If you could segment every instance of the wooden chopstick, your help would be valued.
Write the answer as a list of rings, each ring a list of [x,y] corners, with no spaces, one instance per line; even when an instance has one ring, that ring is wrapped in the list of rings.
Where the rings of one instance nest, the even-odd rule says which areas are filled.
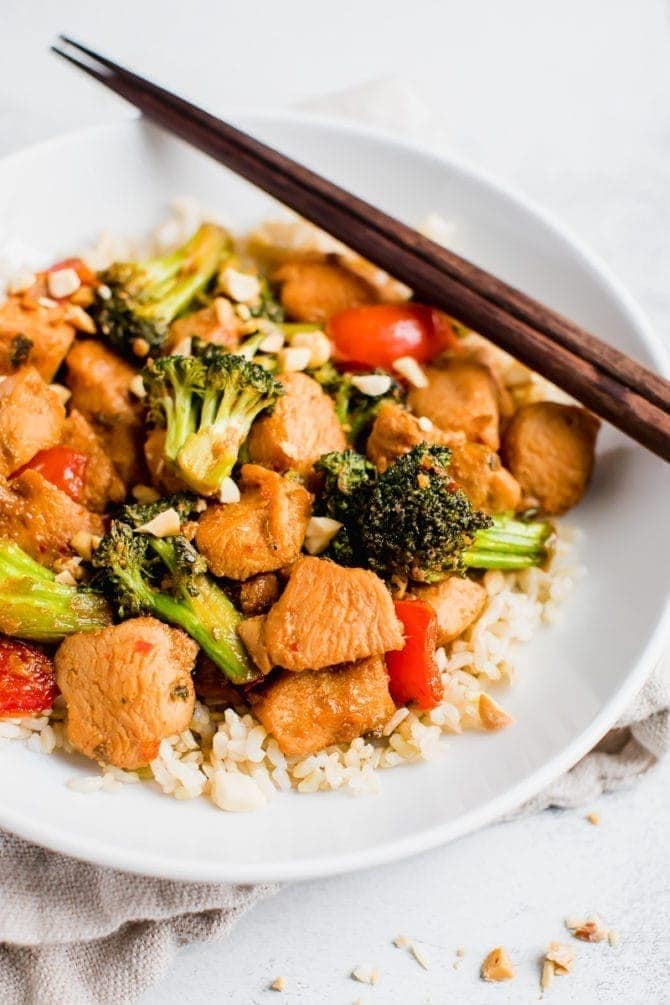
[[[59,48],[53,50],[140,108],[145,115],[228,166],[412,287],[417,296],[443,309],[492,340],[665,459],[670,459],[670,384],[541,305],[421,236],[415,231],[214,116],[65,37],[63,41],[88,57],[88,61]],[[590,347],[583,353],[582,333]],[[454,262],[464,276],[454,274]],[[553,330],[561,327],[560,338]]]

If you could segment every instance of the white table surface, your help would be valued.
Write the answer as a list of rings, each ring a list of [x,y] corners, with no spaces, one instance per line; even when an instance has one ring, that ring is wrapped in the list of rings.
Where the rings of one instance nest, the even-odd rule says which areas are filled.
[[[305,0],[217,2],[125,0],[103,5],[84,0],[1,0],[2,56],[0,63],[0,154],[63,130],[129,114],[124,106],[48,56],[46,49],[56,31],[66,30],[222,112],[232,106],[286,106],[387,75],[405,79],[441,122],[440,140],[457,154],[514,184],[561,217],[620,274],[662,333],[670,331],[670,3],[666,0],[417,0],[343,0],[330,4]],[[620,946],[575,944],[579,958],[573,974],[557,981],[546,997],[557,1003],[664,1003],[670,1001],[668,922],[670,918],[670,762],[631,790],[606,797],[580,811],[554,812],[494,827],[409,861],[362,874],[289,887],[245,916],[226,944],[183,949],[164,981],[142,999],[142,1005],[203,1002],[294,1003],[513,1003],[538,999],[538,960],[549,939],[564,938],[563,919],[570,914],[597,911],[620,934]],[[503,943],[517,964],[517,980],[505,985],[488,986],[478,979],[479,964],[490,947]],[[430,963],[428,972],[390,942],[398,933],[419,940]],[[380,969],[381,980],[373,989],[348,977],[357,964]],[[288,983],[283,996],[265,989],[281,973]],[[459,970],[452,969],[458,945],[467,951]],[[588,810],[602,815],[599,827],[585,822]]]

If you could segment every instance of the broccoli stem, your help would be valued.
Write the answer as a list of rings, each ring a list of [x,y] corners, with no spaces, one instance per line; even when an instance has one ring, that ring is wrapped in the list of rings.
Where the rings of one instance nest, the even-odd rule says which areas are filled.
[[[2,540],[0,544],[0,631],[9,636],[39,642],[57,642],[70,634],[95,631],[109,624],[111,620],[109,608],[103,597],[96,593],[56,582],[54,573],[35,561],[13,542]]]
[[[512,570],[540,565],[547,558],[547,542],[552,530],[548,523],[536,521],[527,523],[514,519],[507,515],[493,517],[493,526],[475,532],[473,547],[464,551],[462,556],[464,564],[467,568]]]
[[[158,591],[145,591],[153,596],[154,609],[160,618],[179,625],[196,641],[215,664],[234,684],[243,684],[254,680],[257,676],[250,663],[243,645],[237,633],[237,626],[243,618],[223,591],[204,574],[196,577],[187,586],[179,574],[173,547],[169,539],[153,538],[150,546],[159,556],[168,570],[174,577],[172,588],[180,596],[177,601],[169,595]]]

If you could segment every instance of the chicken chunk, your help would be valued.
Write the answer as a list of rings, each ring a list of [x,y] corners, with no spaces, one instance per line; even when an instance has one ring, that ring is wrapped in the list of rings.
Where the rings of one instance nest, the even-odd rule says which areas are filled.
[[[351,662],[402,648],[404,643],[402,625],[396,617],[391,596],[383,583],[374,573],[356,568],[345,568],[323,559],[303,556],[294,565],[287,585],[281,597],[264,618],[254,618],[241,623],[239,630],[240,635],[260,669],[278,666],[294,671],[315,670],[345,662]]]
[[[68,709],[67,737],[72,745],[90,758],[130,770],[145,766],[157,756],[161,740],[187,728],[194,710],[194,688],[191,678],[198,647],[185,633],[149,617],[140,617],[88,634],[74,634],[62,642],[55,656],[57,680]]]
[[[346,449],[346,438],[336,414],[333,402],[316,381],[301,372],[283,374],[279,379],[287,392],[277,401],[271,414],[262,416],[253,424],[247,446],[250,460],[280,472],[292,470],[303,476],[311,475],[315,461],[323,454]]]
[[[368,438],[366,450],[368,457],[380,473],[384,472],[391,463],[417,445],[424,442],[449,446],[465,442],[465,435],[460,432],[445,432],[433,425],[427,430],[422,428],[416,416],[395,402],[388,401],[382,403]]]
[[[347,743],[359,736],[380,730],[396,711],[389,692],[387,671],[382,657],[372,657],[367,659],[324,670],[293,674],[284,672],[250,697],[254,713],[269,733],[274,736],[285,755],[302,757],[336,743]]]
[[[418,415],[427,417],[442,430],[450,431],[457,430],[464,432],[467,440],[482,443],[497,451],[499,447],[499,426],[500,412],[497,385],[488,367],[468,358],[459,358],[456,354],[439,366],[429,366],[425,371],[428,382],[427,387],[411,388],[408,399],[409,405]]]
[[[215,304],[200,309],[177,319],[171,324],[167,341],[163,352],[168,355],[187,339],[196,337],[205,342],[232,348],[236,347],[240,340],[242,322],[236,314],[230,301],[218,297]]]
[[[81,413],[74,408],[65,421],[60,443],[74,450],[88,455],[89,459],[85,471],[83,505],[94,512],[103,513],[109,503],[122,501],[125,496],[125,488],[106,452],[101,441],[88,421]]]
[[[311,495],[300,484],[258,465],[248,464],[242,467],[239,483],[241,497],[238,503],[210,505],[199,521],[196,536],[197,547],[205,557],[213,574],[243,581],[258,573],[272,572],[292,562],[299,556],[311,510]]]
[[[131,394],[130,385],[137,372],[132,367],[97,340],[84,340],[76,343],[67,356],[68,385],[72,392],[72,405],[86,417],[101,438],[110,458],[126,486],[143,480],[143,462],[142,443],[143,429],[141,403]]]
[[[7,476],[31,460],[38,451],[51,447],[59,442],[65,419],[65,409],[57,394],[49,388],[34,367],[28,366],[0,382],[0,476]]]
[[[444,645],[459,637],[482,614],[488,596],[485,589],[480,583],[466,577],[452,576],[438,583],[427,586],[413,586],[412,591],[418,598],[432,606],[437,616],[437,645]]]
[[[393,402],[384,402],[381,407],[367,442],[367,456],[382,473],[393,461],[419,443],[426,442],[448,446],[452,452],[450,471],[454,479],[466,493],[474,507],[490,513],[497,513],[516,509],[521,495],[519,485],[511,474],[503,468],[497,454],[482,444],[466,443],[464,434],[459,432],[445,432],[433,425],[428,429],[422,429],[417,418],[401,406]]]
[[[99,536],[103,533],[103,522],[100,516],[90,512],[44,478],[39,472],[28,469],[8,482],[0,481],[0,537],[10,538],[36,560],[47,566],[52,566],[56,560],[72,553],[70,541],[77,532],[83,530]]]
[[[63,310],[46,307],[36,303],[27,306],[19,296],[10,296],[0,308],[0,374],[10,374],[28,362],[47,383],[52,380],[65,357],[74,339],[75,329],[63,316]]]
[[[378,298],[374,287],[363,278],[333,261],[297,261],[283,265],[273,276],[281,285],[280,299],[288,317],[293,321],[323,323],[335,314],[345,309],[376,302]]]
[[[279,597],[279,583],[276,573],[262,573],[252,577],[240,584],[239,606],[245,617],[258,615],[264,613]]]
[[[518,481],[527,503],[539,505],[546,514],[561,514],[577,504],[583,496],[593,471],[596,440],[600,422],[583,408],[546,401],[523,406],[515,414],[505,432],[502,455],[505,462]]]
[[[483,444],[466,443],[452,446],[452,456],[449,470],[453,478],[463,490],[474,507],[490,514],[496,514],[508,511],[516,511],[520,504],[521,490],[518,482],[510,472],[503,467],[498,454]]]

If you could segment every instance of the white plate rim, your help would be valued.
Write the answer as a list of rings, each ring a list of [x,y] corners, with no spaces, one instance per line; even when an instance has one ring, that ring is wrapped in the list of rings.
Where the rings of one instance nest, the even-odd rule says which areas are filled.
[[[662,613],[635,666],[592,722],[559,753],[536,771],[484,805],[457,818],[397,840],[352,852],[272,864],[239,865],[202,863],[162,855],[156,858],[149,853],[121,851],[118,847],[72,835],[26,814],[14,812],[0,805],[0,827],[47,849],[101,866],[157,878],[204,882],[276,882],[306,880],[349,873],[397,861],[439,846],[505,817],[547,786],[584,756],[619,718],[658,661],[670,632],[670,595]],[[275,121],[301,125],[310,124],[366,138],[378,138],[390,146],[413,152],[494,191],[497,197],[520,206],[575,252],[582,268],[591,273],[620,304],[631,325],[649,351],[659,371],[667,376],[670,371],[669,353],[633,297],[598,256],[592,252],[557,219],[511,185],[457,157],[444,155],[413,139],[400,139],[386,130],[345,119],[306,112],[236,107],[227,111],[227,117],[233,121]],[[94,133],[114,132],[138,121],[138,116],[129,116],[116,122],[74,129],[0,157],[0,164],[17,162],[36,153],[56,150],[60,144],[68,144]]]

